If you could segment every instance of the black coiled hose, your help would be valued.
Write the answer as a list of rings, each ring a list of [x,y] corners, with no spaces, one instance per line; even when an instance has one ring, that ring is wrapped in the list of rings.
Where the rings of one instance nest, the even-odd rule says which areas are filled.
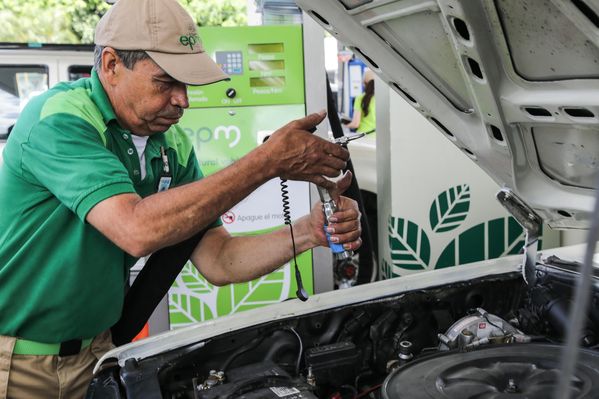
[[[286,179],[281,179],[280,183],[281,189],[281,193],[283,208],[284,224],[289,225],[291,236],[292,245],[293,251],[293,258],[296,282],[297,284],[297,289],[296,294],[299,300],[305,301],[308,299],[308,295],[303,286],[301,275],[297,262],[296,254],[296,250],[293,230],[290,213],[290,206],[289,193]]]

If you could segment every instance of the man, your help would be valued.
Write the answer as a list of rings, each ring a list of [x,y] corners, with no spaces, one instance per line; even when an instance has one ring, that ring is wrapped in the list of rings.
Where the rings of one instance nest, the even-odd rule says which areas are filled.
[[[324,118],[323,112],[292,122],[274,133],[269,140],[234,164],[215,174],[203,179],[190,143],[176,124],[188,104],[186,84],[207,84],[228,78],[203,51],[193,21],[175,0],[119,0],[101,20],[96,29],[96,66],[91,78],[59,85],[29,102],[16,124],[4,151],[4,165],[0,170],[0,374],[0,397],[30,398],[39,397],[75,398],[84,396],[94,362],[111,346],[108,329],[120,316],[128,270],[137,258],[189,238],[203,229],[209,228],[192,254],[192,261],[210,282],[219,285],[250,280],[270,272],[289,260],[293,253],[288,228],[255,237],[231,237],[218,221],[219,216],[268,180],[275,177],[308,181],[331,188],[337,187],[323,176],[336,176],[348,158],[347,151],[307,132]],[[359,213],[354,202],[340,196],[340,209],[329,229],[333,239],[352,251],[360,246]],[[317,207],[294,224],[297,253],[325,243],[322,212]],[[340,188],[347,186],[350,175],[338,183]]]

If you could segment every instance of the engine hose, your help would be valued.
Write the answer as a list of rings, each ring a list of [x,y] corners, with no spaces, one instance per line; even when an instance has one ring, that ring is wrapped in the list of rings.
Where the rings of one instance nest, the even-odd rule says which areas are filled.
[[[243,354],[248,352],[253,349],[257,347],[263,342],[267,335],[263,335],[255,338],[246,345],[243,346],[237,350],[227,358],[220,368],[221,371],[226,372],[234,360]]]

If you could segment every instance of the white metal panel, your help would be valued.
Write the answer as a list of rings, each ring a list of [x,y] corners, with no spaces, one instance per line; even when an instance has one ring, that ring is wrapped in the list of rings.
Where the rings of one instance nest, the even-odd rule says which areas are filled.
[[[73,66],[93,66],[93,52],[81,52],[83,53],[70,54],[59,57],[58,62],[58,75],[59,81],[65,81],[70,80],[69,73],[69,68]]]
[[[588,188],[589,176],[597,172],[599,164],[591,155],[599,152],[587,135],[599,135],[599,0],[562,1],[480,0],[373,0],[348,11],[341,1],[297,0],[298,5],[334,36],[354,50],[385,82],[407,100],[455,145],[467,154],[500,185],[511,188],[542,216],[551,227],[588,227],[588,214],[592,207],[593,190]],[[534,138],[551,129],[553,133],[562,131],[564,147],[569,149],[569,164],[554,158],[563,156],[553,144],[543,145],[551,151],[540,152]],[[592,144],[592,148],[583,148],[579,143]],[[579,179],[576,173],[588,176]]]

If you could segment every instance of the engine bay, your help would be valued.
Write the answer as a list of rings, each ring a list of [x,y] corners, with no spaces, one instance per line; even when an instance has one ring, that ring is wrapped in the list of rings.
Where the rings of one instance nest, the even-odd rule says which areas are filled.
[[[141,360],[127,359],[123,367],[103,367],[92,383],[99,390],[119,391],[118,397],[159,397],[173,399],[260,398],[322,398],[333,399],[356,398],[474,398],[517,397],[533,399],[551,397],[559,379],[562,345],[568,326],[568,315],[579,265],[562,261],[556,258],[538,266],[535,286],[527,286],[520,273],[513,272],[407,292],[351,305],[253,326]],[[574,378],[575,398],[599,398],[599,353],[597,344],[599,331],[599,289],[595,275],[592,302],[581,342],[582,350]]]

